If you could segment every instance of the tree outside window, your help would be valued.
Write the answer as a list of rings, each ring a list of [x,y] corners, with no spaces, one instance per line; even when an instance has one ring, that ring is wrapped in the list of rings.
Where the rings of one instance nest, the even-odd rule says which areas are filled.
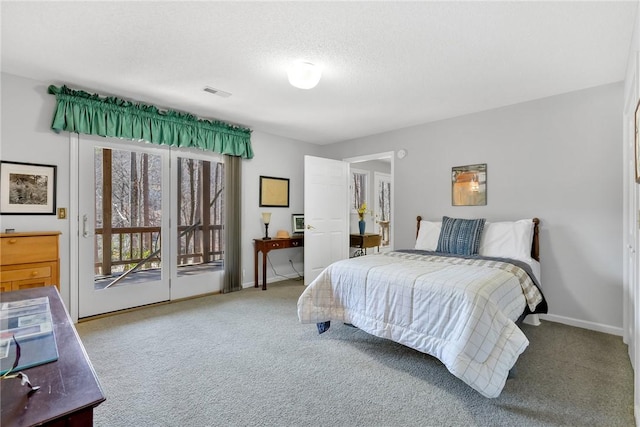
[[[351,184],[352,188],[351,207],[352,212],[356,213],[359,208],[364,204],[368,204],[367,196],[368,188],[369,172],[363,170],[351,169]]]

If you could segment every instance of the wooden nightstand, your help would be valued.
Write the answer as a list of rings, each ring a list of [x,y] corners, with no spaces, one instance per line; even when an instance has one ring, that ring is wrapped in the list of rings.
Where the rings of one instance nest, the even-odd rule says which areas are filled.
[[[262,251],[262,291],[267,289],[266,273],[267,253],[272,250],[302,247],[304,246],[304,235],[299,236],[295,236],[288,238],[258,239],[254,239],[255,254],[254,255],[254,279],[255,277],[254,287],[259,287],[258,276],[258,253]]]

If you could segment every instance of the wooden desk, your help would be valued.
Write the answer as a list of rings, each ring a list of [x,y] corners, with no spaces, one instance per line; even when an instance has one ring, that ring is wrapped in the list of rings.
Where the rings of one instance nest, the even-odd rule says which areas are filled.
[[[262,251],[262,291],[267,289],[266,273],[267,257],[267,253],[272,250],[291,248],[300,247],[304,247],[304,235],[296,236],[288,238],[275,238],[266,240],[264,239],[254,239],[254,245],[255,249],[254,258],[254,287],[259,287],[258,276],[258,253]]]
[[[5,302],[42,297],[48,297],[52,316],[53,326],[59,357],[56,361],[23,370],[32,384],[42,387],[29,397],[27,385],[22,386],[19,379],[8,379],[0,380],[1,411],[0,416],[0,425],[16,427],[37,425],[54,426],[93,426],[93,408],[106,400],[94,369],[78,336],[76,330],[56,288],[52,286],[44,287],[1,293],[0,300]]]
[[[350,247],[358,248],[359,250],[354,253],[354,256],[366,255],[366,248],[378,247],[378,252],[381,241],[381,237],[379,234],[369,233],[365,233],[364,235],[358,234],[350,234]]]

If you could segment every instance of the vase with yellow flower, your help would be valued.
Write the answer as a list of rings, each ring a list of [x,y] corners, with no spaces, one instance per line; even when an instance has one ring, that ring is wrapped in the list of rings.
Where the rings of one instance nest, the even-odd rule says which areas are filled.
[[[358,221],[360,235],[365,235],[366,223],[364,220],[364,216],[367,211],[367,207],[366,203],[362,203],[360,207],[357,211],[359,216],[359,223]]]

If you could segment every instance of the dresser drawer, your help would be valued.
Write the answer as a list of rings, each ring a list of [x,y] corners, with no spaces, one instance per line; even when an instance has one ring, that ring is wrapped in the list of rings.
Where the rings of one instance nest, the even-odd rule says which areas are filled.
[[[0,252],[2,265],[19,264],[46,261],[58,260],[58,235],[48,235],[46,236],[7,237],[0,238]]]
[[[53,270],[51,265],[39,265],[29,268],[25,268],[6,270],[0,270],[0,281],[2,282],[35,279],[43,278],[52,276]]]
[[[298,238],[292,239],[275,239],[267,241],[264,241],[264,246],[266,250],[277,249],[289,248],[302,247],[303,245],[303,238]]]
[[[275,240],[265,241],[264,244],[265,249],[269,250],[272,249],[278,249],[287,248],[289,243],[285,240],[281,240],[273,239]]]
[[[304,242],[303,238],[295,238],[297,239],[292,239],[288,242],[290,242],[290,246],[288,247],[302,247],[304,246]]]

